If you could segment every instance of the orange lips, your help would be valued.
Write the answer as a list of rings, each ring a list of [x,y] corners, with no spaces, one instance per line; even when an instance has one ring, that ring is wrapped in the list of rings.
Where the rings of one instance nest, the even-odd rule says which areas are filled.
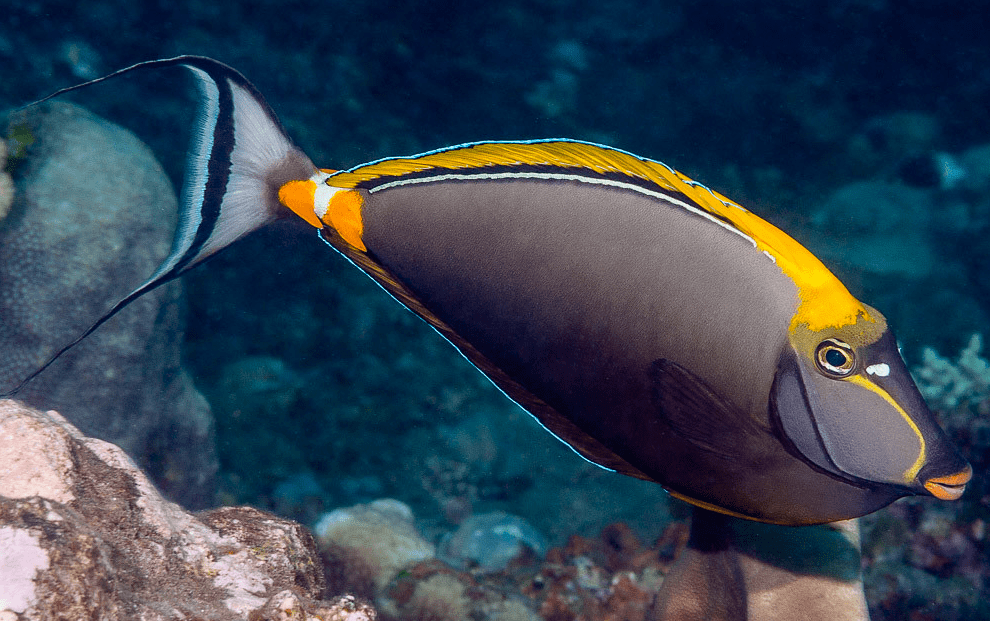
[[[965,489],[966,482],[967,484],[972,476],[972,468],[968,463],[965,469],[957,473],[930,479],[924,483],[925,489],[938,499],[945,500],[955,500],[961,497]]]

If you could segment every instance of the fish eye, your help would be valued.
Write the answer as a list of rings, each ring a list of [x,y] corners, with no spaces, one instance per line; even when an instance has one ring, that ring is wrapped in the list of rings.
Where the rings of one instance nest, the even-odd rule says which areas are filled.
[[[818,367],[825,375],[832,377],[845,377],[851,374],[855,367],[855,356],[851,346],[841,340],[830,338],[821,342],[817,347],[815,353],[815,360]]]

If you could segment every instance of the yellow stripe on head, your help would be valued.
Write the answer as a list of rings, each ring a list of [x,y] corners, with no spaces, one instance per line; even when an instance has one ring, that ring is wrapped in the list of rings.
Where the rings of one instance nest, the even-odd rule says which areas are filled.
[[[884,390],[868,379],[860,375],[853,375],[844,380],[870,391],[880,396],[893,408],[900,414],[917,437],[919,443],[918,456],[911,466],[904,473],[904,483],[909,485],[913,483],[926,460],[926,443],[921,431],[915,422],[899,404]]]

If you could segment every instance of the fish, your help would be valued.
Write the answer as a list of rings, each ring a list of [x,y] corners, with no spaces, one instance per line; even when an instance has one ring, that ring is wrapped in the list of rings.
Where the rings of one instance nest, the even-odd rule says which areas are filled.
[[[259,91],[235,69],[206,57],[181,56],[137,64],[95,80],[63,89],[40,101],[133,71],[181,66],[193,75],[200,96],[181,198],[180,219],[171,253],[151,276],[23,383],[140,295],[186,272],[250,232],[281,218],[297,218],[315,228],[320,238],[436,330],[510,398],[580,456],[607,470],[654,482],[694,507],[734,517],[785,525],[820,524],[863,516],[909,494],[954,501],[962,495],[973,471],[938,424],[912,380],[883,314],[855,298],[821,261],[790,236],[733,201],[657,161],[598,144],[562,139],[467,143],[406,157],[389,157],[344,170],[318,168],[292,140]]]

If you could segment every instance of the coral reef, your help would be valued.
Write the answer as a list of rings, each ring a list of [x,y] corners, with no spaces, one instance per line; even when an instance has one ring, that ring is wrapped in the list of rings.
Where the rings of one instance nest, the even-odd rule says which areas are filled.
[[[977,11],[946,11],[931,3],[845,2],[819,7],[748,1],[729,11],[724,2],[664,3],[653,12],[630,0],[607,3],[517,2],[466,4],[447,11],[358,1],[342,8],[350,28],[330,29],[300,8],[274,2],[134,4],[111,0],[85,11],[67,0],[39,3],[11,0],[0,28],[0,60],[7,70],[0,86],[0,108],[14,107],[96,72],[189,49],[233,61],[272,101],[292,134],[321,165],[340,166],[472,140],[566,135],[606,143],[666,160],[786,226],[804,225],[835,190],[860,180],[888,185],[908,182],[901,162],[918,154],[950,152],[967,173],[957,186],[927,206],[932,223],[925,240],[927,278],[916,282],[904,265],[884,279],[853,278],[850,284],[896,325],[910,361],[923,344],[954,353],[960,338],[986,328],[990,307],[990,168],[985,103],[988,99],[986,18]],[[201,387],[216,387],[215,370],[251,355],[276,356],[312,382],[283,418],[245,409],[221,444],[240,454],[225,473],[238,501],[269,507],[272,488],[312,471],[334,507],[393,495],[411,504],[431,535],[480,511],[503,510],[526,517],[558,547],[574,532],[593,542],[604,524],[622,519],[647,543],[672,519],[656,487],[587,468],[540,429],[525,432],[527,419],[478,382],[455,354],[329,253],[306,232],[285,227],[250,238],[190,276],[192,309],[185,353]],[[866,579],[873,620],[986,619],[990,613],[967,602],[988,600],[986,537],[990,435],[983,399],[939,412],[978,474],[963,499],[952,505],[909,499],[864,520]],[[175,123],[161,120],[177,107],[161,89],[141,91],[127,80],[112,89],[114,119],[128,105],[150,114],[142,129],[175,156],[169,170],[180,170],[185,146]],[[493,431],[496,460],[446,450],[440,431],[476,414]],[[487,440],[465,426],[461,435],[486,451]],[[225,10],[231,28],[217,29],[217,12]],[[426,455],[441,454],[432,468],[419,468]],[[438,45],[429,32],[444,32],[447,45]]]
[[[653,545],[647,546],[626,526],[620,523],[609,526],[596,538],[573,536],[564,547],[550,549],[545,562],[535,571],[524,572],[515,578],[542,618],[551,621],[570,621],[580,619],[611,621],[642,621],[652,618],[657,593],[674,560],[686,547],[688,531],[685,523],[677,522],[668,526]]]
[[[987,517],[981,501],[965,498],[957,506],[933,505],[921,501],[903,500],[883,511],[864,518],[863,552],[865,585],[872,621],[895,621],[908,618],[917,621],[962,621],[990,618],[990,606],[986,597],[990,580],[990,560],[987,553]]]
[[[43,413],[6,399],[0,405],[0,615],[17,614],[19,619],[144,619],[150,621],[196,618],[201,620],[292,619],[370,621],[376,618],[371,608],[352,598],[321,602],[325,586],[323,571],[312,536],[300,525],[254,509],[229,507],[210,511],[195,517],[162,498],[133,462],[115,445],[85,436],[56,412]]]
[[[954,362],[941,356],[932,348],[925,348],[922,353],[922,364],[913,369],[913,375],[923,396],[932,408],[941,411],[952,411],[961,406],[970,406],[976,408],[977,413],[982,416],[990,416],[990,363],[980,356],[982,348],[982,337],[978,334],[973,334]]]
[[[344,595],[329,601],[317,602],[301,596],[292,590],[285,590],[271,597],[267,604],[252,616],[250,621],[377,621],[377,613],[371,605],[359,600],[352,595]]]
[[[8,391],[59,348],[77,337],[113,304],[142,282],[168,252],[176,216],[176,200],[169,180],[148,148],[129,132],[71,104],[54,103],[14,112],[11,121],[32,137],[18,166],[16,202],[0,233],[0,387]],[[167,495],[193,508],[212,506],[217,466],[210,408],[180,365],[183,308],[180,285],[172,284],[147,294],[102,327],[21,390],[17,397],[39,408],[59,410],[85,433],[119,444],[151,473]]]
[[[514,575],[503,572],[482,577],[465,572],[458,572],[437,560],[421,562],[408,568],[392,581],[377,599],[379,614],[385,619],[400,621],[460,621],[464,619],[475,619],[479,621],[539,621],[540,618],[526,597],[521,594]]]
[[[415,526],[413,513],[406,504],[392,499],[381,499],[368,504],[339,509],[325,514],[317,523],[314,529],[327,562],[327,580],[332,592],[348,591],[375,601],[380,615],[389,620],[407,620],[460,621],[464,619],[511,621],[535,621],[538,617],[515,586],[516,573],[537,567],[535,557],[512,540],[513,560],[498,568],[490,568],[486,573],[459,571],[436,559],[434,546],[422,537]],[[496,521],[511,530],[519,526],[499,514]]]

